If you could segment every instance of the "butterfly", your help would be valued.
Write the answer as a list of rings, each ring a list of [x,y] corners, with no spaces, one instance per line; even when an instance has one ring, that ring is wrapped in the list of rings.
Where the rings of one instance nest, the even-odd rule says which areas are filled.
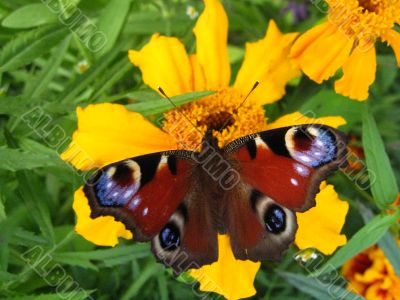
[[[328,126],[313,124],[280,128],[256,133],[237,139],[220,149],[211,134],[206,134],[201,151],[172,150],[139,156],[113,163],[95,172],[83,188],[91,209],[91,217],[110,216],[123,223],[133,234],[134,241],[142,242],[151,241],[151,249],[158,261],[172,268],[175,274],[215,262],[218,258],[218,234],[229,235],[232,250],[236,259],[253,261],[280,260],[284,252],[294,240],[297,227],[296,212],[304,212],[315,205],[315,199],[322,181],[346,162],[346,139],[341,132]]]

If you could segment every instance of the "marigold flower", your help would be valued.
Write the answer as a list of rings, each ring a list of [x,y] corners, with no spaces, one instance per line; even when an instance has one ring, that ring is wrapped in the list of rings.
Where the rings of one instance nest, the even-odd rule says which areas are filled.
[[[258,131],[299,124],[312,123],[326,124],[335,128],[346,123],[341,117],[308,118],[298,113],[287,115],[271,123],[266,123],[262,105],[276,101],[285,93],[285,84],[300,73],[292,65],[287,57],[296,33],[282,34],[272,20],[265,36],[261,41],[247,44],[244,61],[233,86],[229,88],[230,76],[230,67],[227,49],[228,22],[226,14],[220,2],[216,0],[205,0],[205,9],[199,18],[194,30],[196,37],[197,54],[188,55],[183,45],[178,39],[154,34],[149,42],[139,51],[129,51],[129,59],[142,70],[144,82],[155,90],[160,85],[171,96],[198,90],[215,90],[215,94],[181,107],[180,112],[172,110],[165,114],[165,121],[162,129],[157,128],[139,114],[127,111],[121,104],[106,104],[90,105],[84,109],[78,108],[78,128],[73,137],[73,141],[68,149],[62,154],[62,158],[72,163],[75,167],[86,170],[130,157],[158,151],[196,147],[201,140],[201,134],[193,133],[192,123],[203,133],[208,128],[218,128],[229,116],[233,120],[221,131],[213,130],[221,146],[239,137]],[[348,208],[347,203],[339,199],[332,186],[322,184],[321,191],[317,196],[317,206],[306,212],[298,215],[299,228],[296,243],[301,247],[316,247],[327,255],[346,242],[346,237],[340,234]],[[230,248],[229,237],[222,235],[218,236],[219,246],[219,258],[217,262],[189,273],[200,282],[200,290],[217,292],[230,299],[244,298],[255,294],[253,282],[261,263],[236,260]],[[89,214],[90,210],[87,200],[80,189],[75,193],[74,208],[77,215],[76,231],[95,244],[114,246],[120,237],[129,239],[133,236],[121,223],[106,217],[91,219]],[[238,108],[244,97],[257,80],[260,84],[243,105]],[[322,227],[309,226],[310,218],[321,218]],[[182,120],[182,111],[190,120],[190,128],[176,121]],[[102,230],[93,230],[94,226],[102,226]],[[330,221],[325,222],[327,214]],[[214,284],[209,284],[211,278]]]
[[[385,256],[382,250],[375,246],[373,246],[353,258],[344,265],[342,269],[345,278],[349,281],[348,286],[349,289],[356,292],[364,297],[368,300],[400,300],[400,277],[395,272],[389,261]]]
[[[325,0],[329,7],[328,12],[328,17],[320,24],[307,31],[295,42],[291,51],[291,57],[308,77],[319,83],[333,76],[338,69],[342,67],[343,76],[335,82],[335,92],[360,101],[367,99],[369,86],[375,81],[376,65],[376,57],[375,42],[379,40],[388,43],[393,49],[400,67],[400,33],[394,29],[395,24],[400,22],[400,2],[389,0]]]

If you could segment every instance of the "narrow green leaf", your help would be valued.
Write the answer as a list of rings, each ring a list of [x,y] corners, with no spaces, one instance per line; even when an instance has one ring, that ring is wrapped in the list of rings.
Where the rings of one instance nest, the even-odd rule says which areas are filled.
[[[394,201],[399,191],[395,177],[381,137],[373,117],[366,109],[363,116],[363,124],[362,128],[363,134],[362,136],[363,144],[370,181],[371,191],[374,199],[380,208],[385,208],[386,206]]]
[[[6,214],[3,199],[3,197],[0,193],[0,223],[6,219],[7,218]]]
[[[140,277],[137,278],[126,291],[120,299],[123,300],[127,300],[132,299],[139,293],[142,286],[152,277],[163,270],[161,265],[152,263],[153,264],[150,264],[141,272]]]
[[[30,295],[20,296],[1,298],[4,300],[57,300],[64,299],[75,300],[79,300],[88,299],[88,298],[91,293],[90,291],[83,291],[80,289],[75,293],[68,292],[66,293],[44,294]]]
[[[10,28],[19,29],[23,29],[35,27],[42,25],[54,23],[57,21],[57,15],[52,12],[44,5],[40,3],[34,4],[29,4],[22,7],[14,11],[3,20],[2,26]]]
[[[98,271],[98,267],[91,262],[90,259],[86,258],[76,257],[68,255],[66,255],[62,253],[56,253],[52,255],[52,256],[56,262],[73,266],[78,266],[85,269],[90,269],[96,271]]]
[[[37,74],[35,74],[34,79],[30,82],[28,82],[27,90],[23,93],[28,97],[33,98],[39,97],[49,86],[49,84],[56,74],[62,62],[65,57],[64,56],[68,48],[71,38],[70,34],[55,50],[51,57],[43,69]]]
[[[335,285],[335,281],[339,279],[339,276],[337,276],[328,280],[324,280],[299,274],[295,274],[287,272],[279,272],[279,275],[292,285],[301,291],[307,294],[312,296],[317,299],[338,299],[361,300],[365,298],[352,293],[344,287],[339,286]]]
[[[400,276],[400,250],[398,245],[395,239],[389,230],[380,240],[378,243],[379,248],[381,248],[387,258],[390,262],[394,269],[396,273]],[[365,206],[361,203],[359,203],[359,211],[363,218],[365,224],[368,224],[374,216],[373,212],[369,208]]]
[[[13,96],[9,97],[0,97],[0,114],[19,116],[25,112],[26,112],[28,107],[32,106],[38,99],[33,100],[26,97],[18,96],[11,97]]]
[[[397,275],[400,277],[400,249],[398,244],[393,236],[390,232],[387,232],[383,237],[378,243],[378,245],[382,250],[385,254],[386,258],[389,260]]]
[[[97,81],[94,87],[95,91],[91,98],[91,100],[96,102],[101,95],[112,88],[119,81],[120,81],[123,76],[132,69],[131,65],[127,63],[125,56],[118,61],[110,68],[107,70],[107,74]],[[108,102],[110,102],[107,97],[105,100]]]
[[[29,170],[41,167],[47,167],[51,166],[64,167],[65,164],[59,157],[40,153],[34,153],[23,151],[20,149],[0,148],[0,169],[8,170],[14,172],[18,170]]]
[[[33,247],[31,246],[43,245],[47,244],[47,242],[42,236],[34,234],[33,232],[28,231],[21,228],[18,228],[14,230],[13,234],[10,238],[10,244],[15,245]]]
[[[54,232],[52,224],[49,210],[45,203],[44,198],[45,196],[42,189],[39,187],[41,186],[37,177],[35,174],[28,173],[23,170],[16,172],[16,176],[18,183],[18,195],[22,200],[33,217],[35,221],[40,229],[44,237],[52,244],[54,244]],[[5,130],[4,133],[6,139],[9,146],[13,148],[17,148],[18,146],[17,142],[8,130]]]
[[[193,92],[173,97],[171,99],[174,105],[170,103],[167,99],[163,98],[157,99],[159,100],[145,101],[141,102],[127,105],[126,108],[131,111],[135,111],[140,113],[145,116],[157,114],[172,109],[176,106],[178,106],[200,99],[209,95],[215,93],[211,91],[201,91],[199,92]]]
[[[124,24],[127,15],[129,11],[131,0],[110,0],[104,9],[102,13],[99,18],[98,25],[98,31],[104,33],[108,40],[100,51],[96,53],[96,56],[99,57],[106,53],[113,48]]]
[[[144,244],[134,244],[136,245],[124,246],[119,246],[114,248],[106,249],[99,249],[91,251],[81,252],[77,251],[73,252],[67,252],[61,253],[65,256],[69,256],[73,257],[74,256],[85,259],[99,260],[106,260],[121,256],[128,255],[135,255],[136,253],[140,253],[144,251],[148,251],[148,245]]]
[[[4,271],[0,271],[0,282],[4,283],[5,282],[9,281],[14,280],[19,277],[17,276],[19,275],[14,274]]]
[[[118,55],[120,47],[116,47],[116,49],[106,56],[93,66],[87,71],[75,79],[75,81],[70,84],[66,85],[63,93],[61,94],[56,102],[61,103],[59,102],[66,103],[71,102],[71,103],[75,101],[75,97],[90,86],[90,85],[98,76],[101,72],[105,70]]]
[[[168,287],[167,283],[166,274],[163,272],[161,272],[157,277],[158,287],[159,295],[159,299],[162,300],[167,300],[169,299],[168,292]]]
[[[320,268],[316,272],[316,274],[323,274],[330,271],[335,268],[340,266],[351,258],[379,241],[387,231],[389,227],[396,223],[399,216],[397,215],[378,215],[362,228],[348,241],[346,245],[342,247]]]
[[[5,45],[0,52],[0,72],[11,71],[30,63],[36,58],[48,52],[68,34],[68,29],[64,26],[51,26],[23,33]]]

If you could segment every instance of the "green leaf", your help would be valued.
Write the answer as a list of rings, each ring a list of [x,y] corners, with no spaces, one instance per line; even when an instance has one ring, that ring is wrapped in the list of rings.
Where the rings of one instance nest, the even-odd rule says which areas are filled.
[[[6,219],[7,218],[6,214],[3,199],[3,197],[0,193],[0,223]]]
[[[28,83],[26,90],[24,93],[27,97],[34,98],[38,97],[49,88],[49,84],[56,74],[62,62],[65,57],[66,52],[70,43],[71,35],[69,35],[55,50],[51,57],[48,61],[44,67],[39,73],[34,75],[34,77],[32,81]]]
[[[29,173],[23,170],[16,172],[16,177],[19,185],[17,196],[22,199],[22,201],[25,205],[34,219],[41,231],[44,237],[52,244],[54,244],[54,233],[49,210],[44,200],[45,196],[42,189],[41,190],[40,182],[35,174]],[[8,130],[5,130],[4,132],[8,145],[13,148],[18,148],[18,143]]]
[[[113,52],[106,56],[84,73],[76,78],[73,82],[65,86],[64,92],[61,94],[56,102],[61,102],[65,103],[70,102],[76,102],[75,97],[83,91],[88,89],[91,83],[104,71],[119,54],[119,47],[116,47]]]
[[[377,55],[377,69],[376,82],[372,86],[373,91],[378,92],[379,95],[384,95],[393,84],[397,76],[398,70],[396,59],[392,54],[387,55]]]
[[[52,26],[30,31],[22,34],[18,36],[13,40],[6,44],[0,52],[0,72],[11,71],[30,63],[36,58],[48,52],[63,39],[65,38],[69,31],[65,26]]]
[[[201,91],[199,92],[193,92],[173,97],[171,99],[174,105],[170,103],[168,99],[162,98],[157,100],[147,101],[143,101],[143,102],[126,105],[126,108],[131,111],[135,111],[140,113],[145,116],[147,116],[161,113],[168,110],[172,109],[176,106],[179,106],[202,98],[210,95],[215,92],[209,91]]]
[[[397,275],[400,277],[400,251],[398,243],[390,232],[387,232],[383,237],[378,243],[378,245],[382,250],[394,269]]]
[[[10,28],[19,29],[23,29],[30,28],[42,25],[54,23],[57,21],[57,15],[52,12],[44,5],[40,3],[26,5],[14,11],[3,20],[2,26]]]
[[[74,293],[69,292],[65,293],[45,294],[31,295],[1,298],[4,300],[57,300],[64,299],[75,300],[79,300],[88,299],[88,298],[91,293],[90,291],[82,291],[82,289],[78,289],[80,290],[75,293]]]
[[[0,148],[0,169],[8,170],[14,172],[18,170],[29,170],[41,167],[47,167],[52,166],[63,167],[65,164],[60,158],[56,156],[39,153],[34,153],[23,151],[20,149]]]
[[[56,262],[73,266],[78,266],[85,269],[90,269],[96,271],[98,271],[98,267],[91,262],[90,259],[86,258],[77,257],[69,255],[66,255],[62,253],[57,253],[52,255],[53,258]]]
[[[387,231],[378,243],[379,248],[384,252],[386,257],[390,262],[394,269],[396,273],[400,276],[400,262],[399,247],[395,239],[392,235],[390,231]],[[361,203],[359,203],[359,211],[363,218],[364,223],[368,224],[374,215],[372,211]]]
[[[103,10],[103,13],[100,15],[98,23],[98,31],[103,33],[107,37],[107,41],[103,47],[100,51],[96,53],[96,56],[99,57],[111,50],[115,44],[118,37],[125,22],[126,17],[129,11],[131,0],[111,0]]]
[[[300,112],[304,114],[308,117],[335,116],[341,116],[345,119],[347,123],[352,123],[357,122],[361,120],[362,113],[362,103],[355,101],[349,100],[348,98],[338,94],[331,90],[321,90],[321,91],[308,99],[300,108]]]
[[[97,81],[94,87],[95,91],[91,98],[93,102],[94,101],[98,100],[100,96],[108,90],[112,88],[119,81],[120,81],[123,76],[132,69],[131,65],[127,63],[125,56],[118,61],[110,68],[107,70],[107,74]],[[105,101],[110,102],[109,97],[106,97]]]
[[[14,280],[19,277],[15,274],[9,273],[5,271],[0,271],[0,282],[4,283],[5,282],[9,281]]]
[[[392,225],[396,223],[400,215],[378,215],[362,228],[348,241],[346,245],[342,247],[320,268],[315,272],[317,275],[327,273],[340,266],[351,258],[379,241]]]
[[[278,274],[291,284],[301,291],[307,294],[312,296],[317,299],[338,299],[361,300],[365,298],[352,293],[344,287],[338,286],[333,284],[339,277],[331,278],[327,281],[322,279],[312,277],[308,277],[304,275],[290,273],[288,272],[279,272]]]
[[[37,235],[32,232],[25,230],[21,228],[16,228],[18,229],[15,229],[13,233],[14,233],[10,238],[10,244],[22,246],[26,246],[31,247],[39,245],[43,245],[47,244],[47,241],[41,236]]]
[[[139,293],[141,288],[150,278],[154,276],[158,273],[163,271],[162,267],[161,265],[152,263],[152,264],[147,265],[147,267],[141,272],[140,277],[137,278],[126,291],[120,299],[123,300],[127,300],[135,298],[135,296]]]
[[[381,137],[373,117],[366,109],[363,115],[362,135],[363,147],[364,149],[370,182],[371,190],[374,199],[379,207],[383,209],[394,201],[399,191],[395,177]]]

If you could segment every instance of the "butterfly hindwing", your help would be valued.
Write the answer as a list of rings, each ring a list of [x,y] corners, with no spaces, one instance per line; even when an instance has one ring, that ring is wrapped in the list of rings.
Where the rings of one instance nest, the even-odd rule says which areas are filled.
[[[123,222],[132,233],[135,241],[152,241],[152,249],[157,259],[166,265],[172,267],[177,274],[186,270],[187,267],[194,268],[206,263],[211,263],[217,259],[217,235],[211,224],[209,209],[206,202],[199,198],[205,196],[199,190],[193,177],[197,166],[192,157],[193,152],[187,151],[169,151],[139,156],[111,164],[99,170],[92,176],[84,187],[84,191],[90,205],[92,218],[107,215],[112,216],[117,220]]]
[[[340,165],[345,164],[346,142],[341,133],[331,127],[320,125],[301,125],[297,126],[281,128],[263,132],[245,137],[235,141],[227,146],[225,150],[229,158],[236,163],[242,182],[229,193],[228,197],[232,207],[227,210],[227,231],[231,238],[231,244],[235,256],[240,259],[249,259],[254,261],[279,259],[282,253],[294,239],[297,228],[295,212],[302,212],[315,205],[315,197],[319,190],[319,186],[329,173],[335,171]]]
[[[227,212],[226,226],[226,230],[230,238],[232,250],[236,258],[241,260],[264,261],[262,260],[276,261],[280,260],[284,251],[293,242],[297,228],[296,216],[294,212],[246,184],[240,184],[227,195],[231,203],[230,208]]]

